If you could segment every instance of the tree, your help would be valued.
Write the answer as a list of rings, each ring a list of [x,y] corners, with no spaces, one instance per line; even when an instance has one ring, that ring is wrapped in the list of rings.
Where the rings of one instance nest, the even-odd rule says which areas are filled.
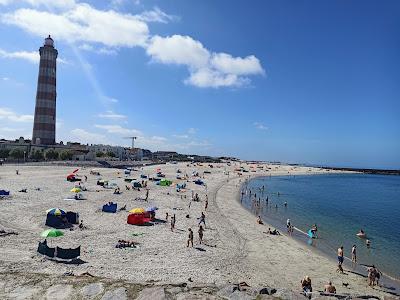
[[[52,149],[48,150],[45,154],[46,159],[49,160],[54,160],[58,159],[59,155],[59,153]]]
[[[31,158],[35,160],[43,160],[44,158],[43,152],[39,150],[35,150],[37,151],[33,151],[31,155]]]
[[[114,158],[112,157],[116,157],[115,153],[111,151],[108,151],[106,154],[106,156]]]
[[[9,156],[11,156],[13,158],[18,160],[19,163],[19,160],[24,158],[24,151],[23,151],[19,149],[14,149],[10,151]]]
[[[71,151],[65,150],[61,152],[59,156],[61,160],[72,160],[73,154]]]
[[[8,149],[1,149],[0,152],[0,158],[1,158],[3,159],[8,157],[10,153],[10,150]]]
[[[96,157],[100,157],[98,158],[103,157],[104,157],[105,153],[104,155],[104,152],[100,152],[102,151],[96,153]]]

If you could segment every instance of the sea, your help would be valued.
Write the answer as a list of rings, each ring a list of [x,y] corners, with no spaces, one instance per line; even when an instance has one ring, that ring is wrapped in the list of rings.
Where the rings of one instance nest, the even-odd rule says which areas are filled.
[[[243,185],[240,200],[245,207],[256,215],[260,215],[264,221],[281,231],[286,232],[286,223],[288,218],[295,227],[293,237],[335,259],[339,245],[344,247],[345,256],[351,258],[351,249],[353,245],[357,245],[357,252],[359,268],[365,265],[374,265],[388,277],[397,281],[400,280],[400,176],[360,174],[328,174],[326,175],[297,175],[260,177],[252,179]],[[317,224],[317,239],[311,239],[307,236],[307,232],[313,224]],[[356,236],[360,229],[364,231],[371,243],[370,248],[366,244],[366,240]],[[259,209],[255,204],[255,200],[260,199]]]

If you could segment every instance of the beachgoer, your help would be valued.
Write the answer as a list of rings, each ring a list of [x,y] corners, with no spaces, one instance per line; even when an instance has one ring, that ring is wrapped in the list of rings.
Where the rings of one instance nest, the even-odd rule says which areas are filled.
[[[205,219],[205,215],[203,211],[201,214],[201,218],[200,216],[198,225],[200,225],[202,222],[204,225],[205,228],[206,226]]]
[[[371,244],[371,242],[368,238],[366,241],[366,244],[367,248],[370,248]]]
[[[167,211],[166,213],[166,221],[168,221],[168,220],[169,215]]]
[[[149,189],[146,189],[146,193],[145,200],[148,201],[149,193]]]
[[[312,292],[312,289],[311,280],[309,276],[305,276],[301,281],[302,288],[304,292],[306,295],[306,297],[308,293]]]
[[[172,218],[171,216],[171,231],[173,231],[175,229],[176,215],[174,214]]]
[[[208,206],[208,198],[207,196],[205,203],[205,210],[207,210]]]
[[[368,271],[368,285],[371,286],[375,285],[376,276],[377,272],[375,266],[373,265],[367,269]]]
[[[324,291],[326,293],[334,294],[336,293],[336,289],[334,285],[333,285],[331,281],[330,280],[326,286],[325,284]]]
[[[287,202],[284,202],[284,206],[287,207]]]
[[[257,224],[263,225],[263,222],[260,216],[258,216],[257,219]]]
[[[344,259],[344,250],[343,246],[340,246],[338,249],[337,253],[338,257],[338,267],[337,271],[341,271],[339,272],[343,273],[343,269],[342,266]]]
[[[191,228],[189,228],[188,231],[189,231],[187,243],[187,247],[189,247],[190,243],[193,248],[193,232]]]
[[[85,175],[84,174],[85,182],[87,182],[87,176]]]
[[[289,218],[287,220],[287,228],[289,229],[291,225],[291,222]]]
[[[19,175],[19,171],[20,170],[16,169],[16,175]]]
[[[351,250],[352,264],[354,266],[355,266],[357,262],[356,248],[356,244],[355,246],[354,244]]]
[[[198,232],[199,238],[199,243],[202,244],[203,238],[203,234],[204,230],[202,226],[200,225]]]

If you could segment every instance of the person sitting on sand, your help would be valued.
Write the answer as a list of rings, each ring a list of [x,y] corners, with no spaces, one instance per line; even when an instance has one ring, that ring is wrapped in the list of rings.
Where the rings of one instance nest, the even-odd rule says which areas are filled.
[[[334,285],[333,285],[331,281],[329,281],[327,285],[324,286],[324,291],[325,293],[336,294],[336,289]]]
[[[189,228],[188,231],[189,231],[187,243],[187,247],[189,247],[190,243],[192,248],[193,246],[193,232],[191,228]]]
[[[263,225],[263,222],[260,216],[258,216],[257,219],[257,224]]]
[[[275,229],[269,233],[272,235],[281,235],[280,232]]]
[[[301,281],[302,288],[305,294],[307,295],[308,293],[312,292],[312,289],[311,280],[309,276],[305,276]]]

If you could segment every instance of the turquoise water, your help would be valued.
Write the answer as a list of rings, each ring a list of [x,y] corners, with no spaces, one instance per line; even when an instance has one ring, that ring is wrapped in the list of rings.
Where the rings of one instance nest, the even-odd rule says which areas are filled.
[[[369,175],[361,174],[346,174],[334,175],[326,175],[264,177],[251,180],[243,188],[253,191],[250,199],[248,193],[244,195],[241,200],[244,206],[263,218],[272,225],[284,231],[288,217],[295,227],[306,233],[315,222],[318,226],[318,239],[311,240],[298,230],[294,235],[302,239],[312,247],[316,247],[331,256],[336,257],[337,248],[343,244],[346,257],[351,257],[350,251],[353,244],[357,245],[359,264],[376,265],[380,270],[399,280],[400,277],[400,176]],[[361,227],[366,233],[368,238],[371,242],[371,247],[367,247],[364,239],[360,239],[355,235]],[[258,212],[254,205],[254,194],[262,201]],[[264,185],[264,193],[259,189]],[[268,204],[264,201],[268,197]],[[287,201],[287,208],[283,205]]]

